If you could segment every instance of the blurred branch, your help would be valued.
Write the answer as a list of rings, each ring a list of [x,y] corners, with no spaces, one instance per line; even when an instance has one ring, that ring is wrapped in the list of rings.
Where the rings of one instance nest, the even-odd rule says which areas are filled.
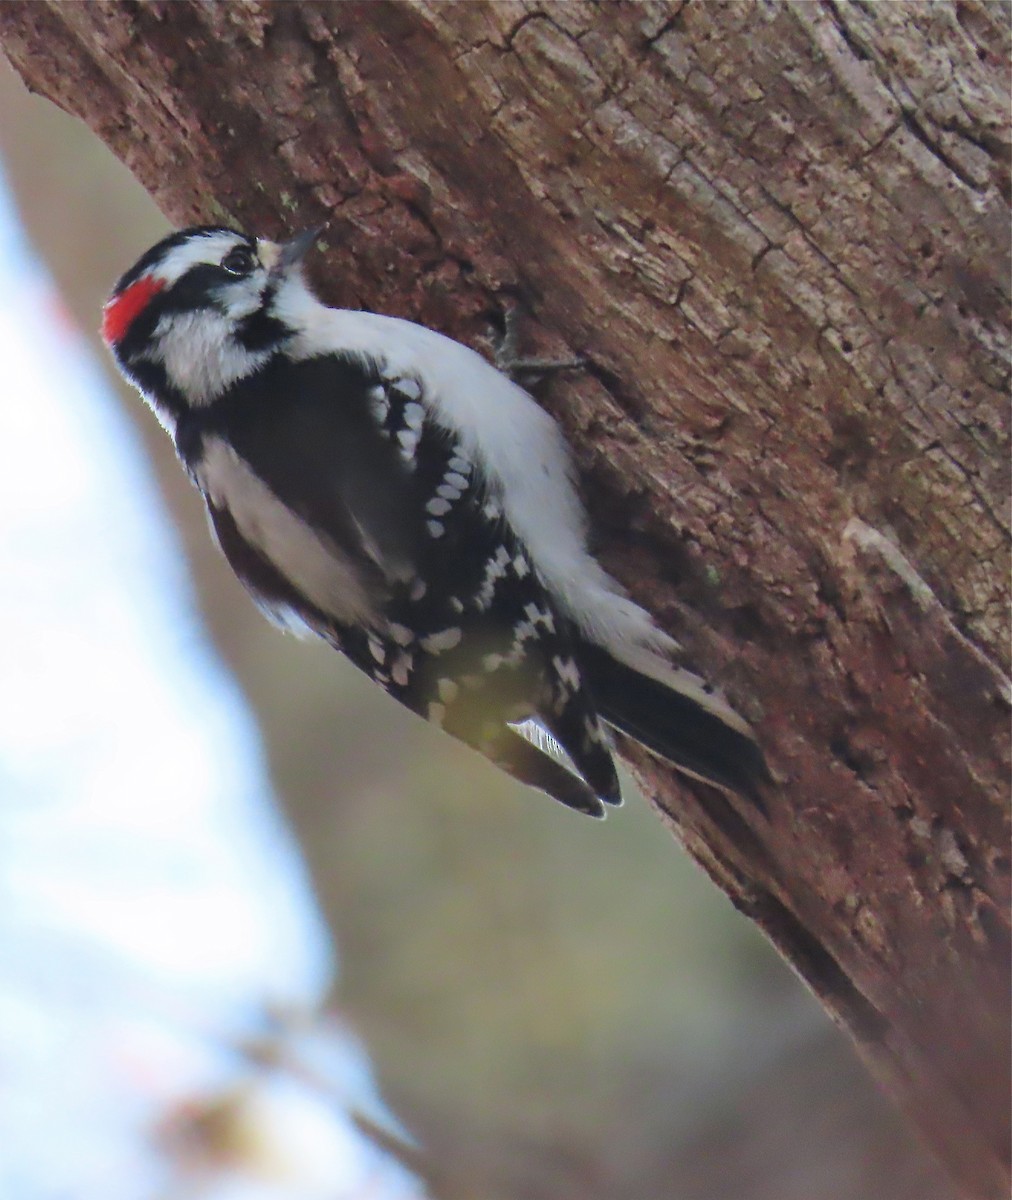
[[[728,895],[761,926],[856,1041],[872,1070],[911,1115],[969,1197],[1008,1194],[1009,932],[1007,773],[1008,456],[1006,443],[1008,203],[1007,10],[987,3],[862,5],[526,4],[52,4],[9,1],[0,7],[0,40],[27,84],[86,121],[128,164],[172,221],[227,220],[268,235],[330,217],[327,300],[403,314],[473,343],[508,295],[529,312],[531,352],[587,358],[588,373],[555,387],[554,407],[572,438],[606,562],[681,639],[759,727],[778,781],[768,822],[630,752],[660,813]]]

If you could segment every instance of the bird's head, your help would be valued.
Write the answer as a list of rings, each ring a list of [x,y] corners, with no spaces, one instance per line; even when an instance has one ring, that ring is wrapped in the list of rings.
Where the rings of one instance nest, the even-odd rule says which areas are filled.
[[[205,406],[236,381],[257,370],[294,331],[290,314],[298,311],[300,297],[308,297],[299,265],[321,231],[312,229],[279,244],[221,226],[200,226],[173,233],[148,250],[119,280],[103,310],[102,335],[124,373],[159,407],[172,410]]]

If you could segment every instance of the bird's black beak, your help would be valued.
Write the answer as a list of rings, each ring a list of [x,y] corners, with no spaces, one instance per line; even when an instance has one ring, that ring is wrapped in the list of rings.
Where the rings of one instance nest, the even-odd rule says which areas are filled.
[[[300,262],[313,246],[315,242],[326,226],[321,225],[300,233],[284,242],[277,244],[277,255],[271,267],[272,272],[284,271]]]

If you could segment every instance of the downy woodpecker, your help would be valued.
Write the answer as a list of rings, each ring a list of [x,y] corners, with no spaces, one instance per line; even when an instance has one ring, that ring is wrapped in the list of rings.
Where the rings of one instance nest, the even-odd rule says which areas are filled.
[[[622,800],[606,727],[623,731],[691,776],[755,797],[766,769],[748,724],[696,676],[674,664],[677,646],[590,556],[567,449],[556,423],[525,391],[474,351],[438,333],[399,318],[325,307],[309,290],[299,266],[317,231],[278,244],[222,227],[193,227],[171,234],[148,251],[118,282],[104,310],[102,332],[121,369],[160,418],[206,504],[218,543],[236,574],[269,616],[321,636],[404,705],[483,754],[517,779],[595,817]]]

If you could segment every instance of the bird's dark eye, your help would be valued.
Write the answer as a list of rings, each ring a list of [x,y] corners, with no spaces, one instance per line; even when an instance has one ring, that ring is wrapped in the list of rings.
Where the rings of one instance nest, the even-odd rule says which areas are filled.
[[[240,245],[229,251],[220,264],[222,269],[234,276],[241,277],[248,275],[254,270],[257,264],[256,258],[248,247]]]

